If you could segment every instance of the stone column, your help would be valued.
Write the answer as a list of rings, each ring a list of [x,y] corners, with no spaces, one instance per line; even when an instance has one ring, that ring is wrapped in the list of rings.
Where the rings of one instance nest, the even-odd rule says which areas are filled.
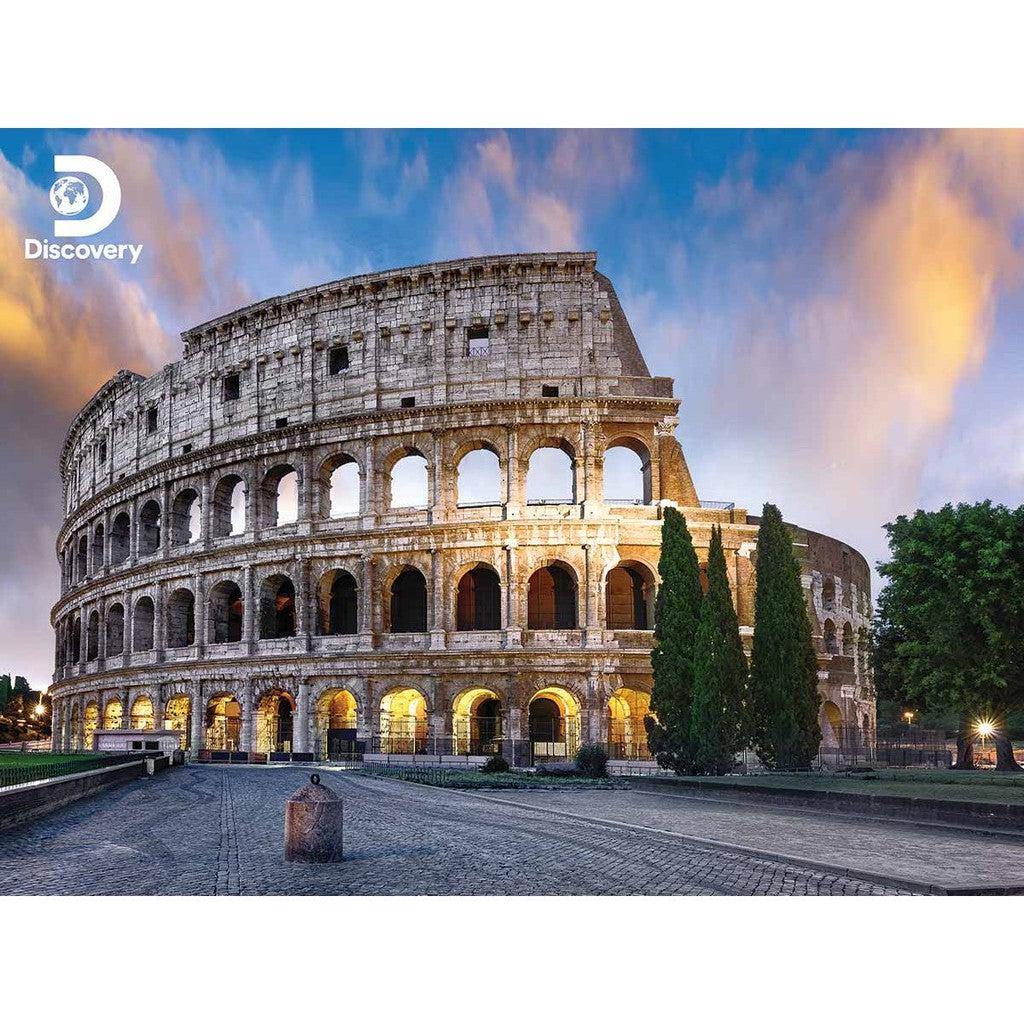
[[[442,578],[443,561],[441,551],[435,548],[431,550],[431,583],[430,602],[428,606],[428,628],[430,632],[430,649],[435,650],[443,650],[446,646],[446,639],[444,615],[444,588]]]
[[[442,436],[439,431],[432,434],[432,458],[431,473],[429,478],[428,509],[428,515],[431,522],[442,521],[448,517],[448,497],[446,485],[447,473],[443,465],[443,453]]]
[[[198,751],[205,746],[205,717],[206,709],[203,697],[203,689],[202,682],[196,681],[191,688],[190,703],[191,731],[190,752],[193,757],[198,756]]]
[[[367,649],[371,648],[373,643],[374,570],[374,560],[372,556],[364,555],[360,559],[360,574],[357,611],[359,639],[360,646]]]
[[[154,590],[154,641],[153,645],[156,662],[163,661],[166,644],[165,629],[164,600],[164,589],[162,581],[157,581]]]
[[[122,646],[122,666],[127,669],[130,665],[131,655],[134,646],[133,625],[134,618],[133,609],[129,600],[129,590],[123,589],[120,597],[123,613]]]
[[[255,750],[256,718],[256,709],[254,705],[254,683],[250,680],[243,685],[241,696],[242,713],[240,735],[240,750],[251,752]]]
[[[112,517],[110,508],[105,510],[103,522],[104,528],[104,534],[102,554],[102,570],[105,575],[110,570],[110,561],[111,539],[110,534]]]
[[[196,572],[194,579],[193,591],[194,595],[194,633],[195,655],[197,659],[202,659],[205,654],[207,635],[208,612],[204,578],[200,572]]]
[[[522,643],[522,635],[523,623],[520,610],[517,558],[517,541],[511,540],[503,547],[506,554],[505,579],[505,587],[507,603],[504,615],[505,647],[520,647]]]
[[[310,524],[314,519],[314,497],[313,476],[310,457],[308,453],[302,456],[299,465],[299,490],[298,499],[299,503],[298,518],[300,523]]]
[[[201,483],[200,506],[200,534],[199,543],[202,548],[206,548],[210,545],[211,533],[211,508],[210,504],[211,496],[209,473],[204,471]]]
[[[80,701],[79,707],[78,724],[73,744],[73,748],[80,751],[84,749],[84,731],[85,703],[84,699]]]
[[[251,564],[245,564],[243,571],[243,608],[242,641],[250,655],[255,652],[255,639],[254,626],[255,622],[254,574]]]
[[[251,541],[257,540],[260,533],[260,526],[258,519],[259,502],[258,498],[259,484],[259,465],[255,463],[249,467],[250,478],[247,483],[246,492],[246,514],[245,533]]]
[[[137,563],[138,557],[138,533],[139,503],[137,499],[131,502],[129,540],[129,551],[128,564],[133,565]]]
[[[309,739],[310,727],[310,682],[302,681],[298,685],[296,698],[297,702],[295,728],[297,735],[293,735],[293,752],[306,754],[311,752]]]
[[[304,558],[297,563],[295,576],[297,580],[296,595],[296,631],[299,644],[306,651],[310,650],[311,620],[310,566],[308,559]]]
[[[599,567],[594,551],[594,545],[586,542],[583,546],[585,558],[585,641],[588,645],[602,642],[603,636],[598,617],[597,580],[599,574]]]
[[[519,518],[522,514],[522,506],[524,501],[523,488],[523,475],[518,453],[519,449],[517,432],[514,427],[509,427],[507,435],[506,472],[505,519]]]
[[[131,727],[131,693],[130,688],[126,687],[121,692],[120,697],[122,710],[121,719],[121,728],[126,729]]]
[[[61,701],[53,698],[51,706],[51,749],[55,752],[61,752],[61,724],[60,709]]]
[[[163,483],[161,490],[161,507],[159,520],[160,526],[160,543],[159,548],[164,558],[168,556],[171,546],[171,540],[170,487],[169,483]]]
[[[372,439],[367,439],[365,446],[361,478],[360,511],[363,521],[363,528],[372,528],[376,521],[379,505],[379,489],[376,471],[374,445]]]

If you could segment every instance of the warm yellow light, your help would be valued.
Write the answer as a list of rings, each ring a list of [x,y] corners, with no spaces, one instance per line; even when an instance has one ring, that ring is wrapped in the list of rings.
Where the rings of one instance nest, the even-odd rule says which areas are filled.
[[[907,721],[908,725],[911,724],[915,713],[908,710],[903,713],[903,718]]]
[[[39,715],[43,714],[45,710],[45,706],[41,702],[36,705],[35,710],[35,714]]]
[[[995,723],[989,719],[978,719],[974,724],[975,731],[977,735],[984,739],[990,738],[995,731]]]

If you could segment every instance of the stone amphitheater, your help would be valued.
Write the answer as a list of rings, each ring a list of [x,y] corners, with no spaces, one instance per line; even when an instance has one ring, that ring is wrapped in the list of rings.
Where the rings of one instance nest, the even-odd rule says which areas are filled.
[[[520,764],[569,755],[582,742],[604,743],[615,760],[648,760],[643,723],[651,688],[650,655],[662,509],[674,504],[683,510],[703,560],[713,524],[721,525],[739,619],[750,642],[758,520],[730,503],[700,501],[676,435],[679,407],[670,378],[652,377],[610,281],[597,271],[595,252],[479,257],[362,275],[256,303],[183,333],[183,357],[147,379],[123,369],[99,390],[70,426],[60,460],[66,515],[56,543],[63,589],[51,615],[56,637],[53,707],[55,748],[91,750],[101,729],[172,729],[189,756],[210,759],[389,757],[481,758],[498,751]],[[793,527],[818,652],[824,746],[837,749],[872,743],[876,706],[866,653],[871,610],[869,569],[862,556],[838,540]]]

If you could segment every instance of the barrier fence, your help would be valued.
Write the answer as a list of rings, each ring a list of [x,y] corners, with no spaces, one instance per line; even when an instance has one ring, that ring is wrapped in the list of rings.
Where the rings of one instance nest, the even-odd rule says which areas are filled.
[[[0,790],[7,789],[26,784],[142,760],[145,755],[137,751],[131,753],[103,755],[67,755],[62,759],[43,763],[35,764],[0,765]]]

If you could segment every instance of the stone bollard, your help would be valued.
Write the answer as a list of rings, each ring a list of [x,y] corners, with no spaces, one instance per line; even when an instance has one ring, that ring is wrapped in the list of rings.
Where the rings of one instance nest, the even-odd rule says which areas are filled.
[[[320,784],[320,775],[312,774],[309,782],[291,796],[286,805],[285,824],[285,860],[289,862],[326,863],[342,860],[343,816],[343,803],[341,798],[330,789]]]

